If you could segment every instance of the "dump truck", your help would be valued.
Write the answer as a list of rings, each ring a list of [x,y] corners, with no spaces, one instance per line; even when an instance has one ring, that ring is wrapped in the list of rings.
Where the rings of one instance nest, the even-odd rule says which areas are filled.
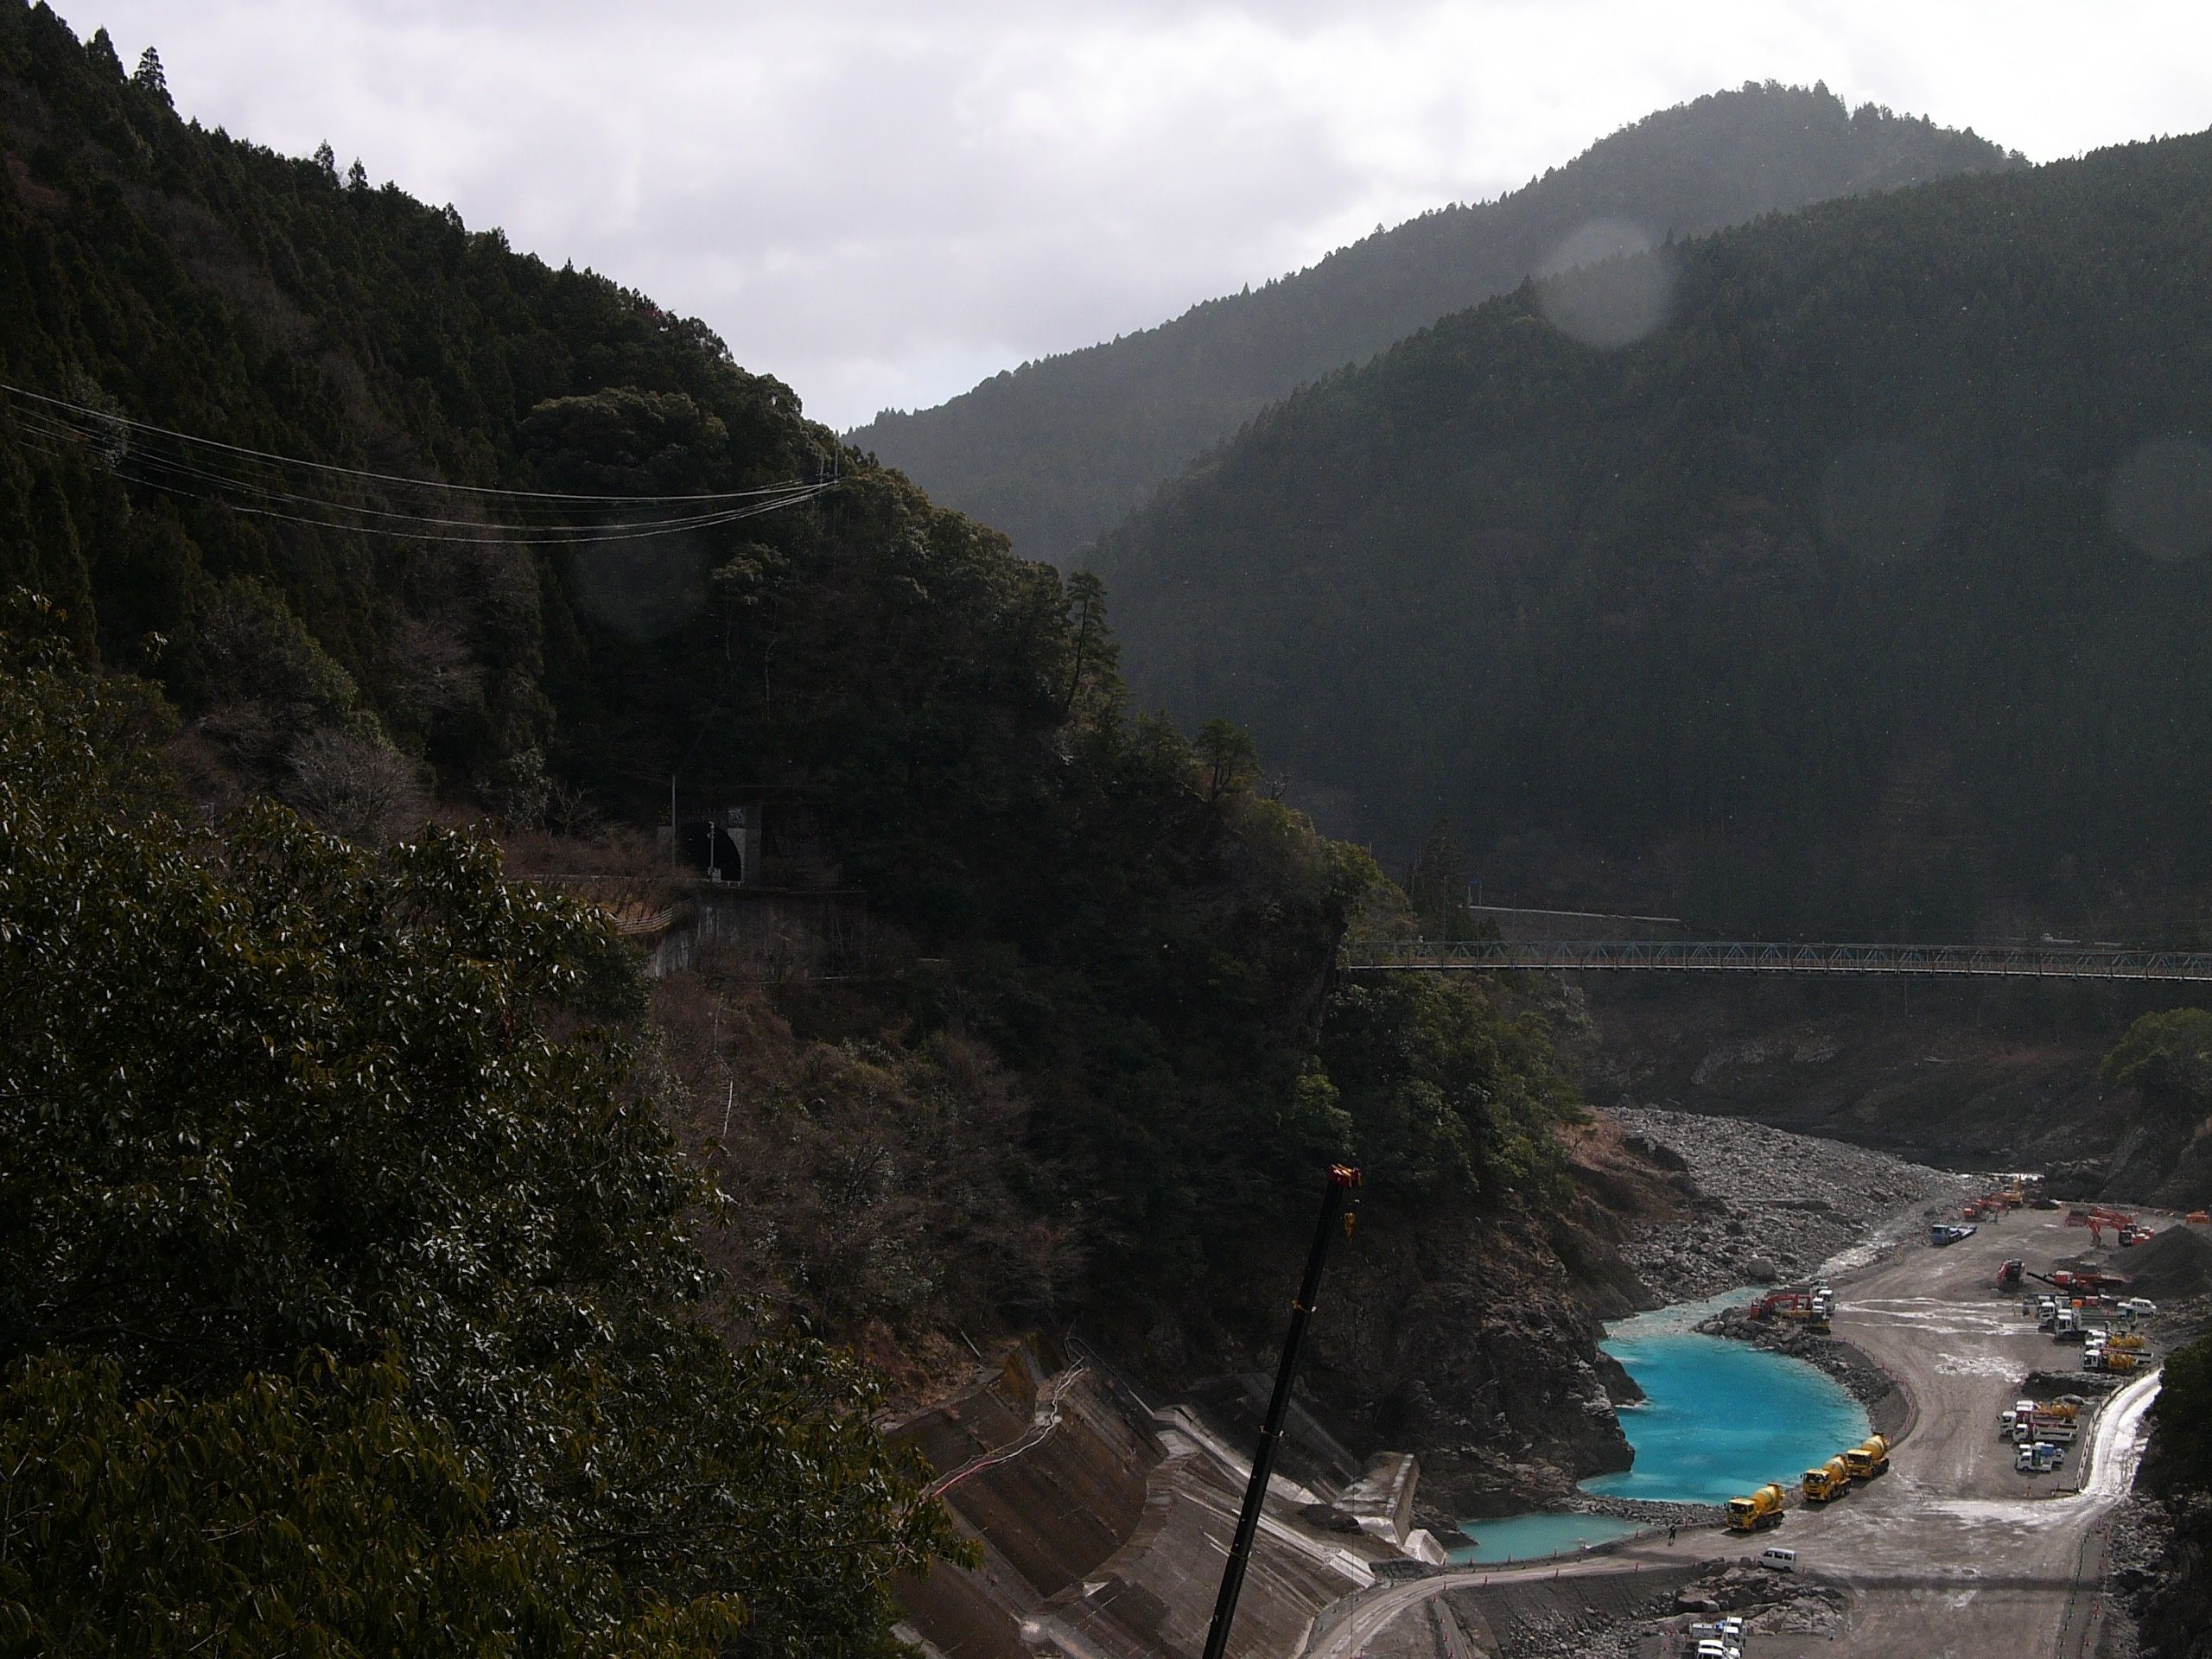
[[[1839,1454],[1816,1468],[1806,1470],[1801,1480],[1803,1496],[1809,1503],[1824,1503],[1845,1495],[1851,1488],[1850,1467],[1844,1457]]]
[[[1769,1482],[1747,1497],[1732,1498],[1727,1502],[1728,1527],[1731,1531],[1746,1533],[1770,1529],[1779,1524],[1783,1519],[1785,1495],[1781,1484]]]
[[[1878,1434],[1843,1453],[1853,1480],[1866,1481],[1878,1478],[1887,1471],[1889,1444],[1886,1437]]]
[[[2000,1438],[2035,1437],[2032,1432],[2045,1427],[2071,1427],[2076,1421],[2080,1402],[2079,1396],[2069,1396],[2056,1402],[2042,1402],[2023,1399],[1999,1413],[1998,1419]]]

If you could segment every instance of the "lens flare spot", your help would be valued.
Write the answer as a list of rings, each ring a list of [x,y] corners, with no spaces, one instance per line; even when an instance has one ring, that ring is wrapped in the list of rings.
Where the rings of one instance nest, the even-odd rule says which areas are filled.
[[[2212,446],[2195,437],[2166,437],[2146,442],[2134,450],[2112,475],[2107,495],[2107,519],[2114,533],[2144,555],[2163,563],[2183,563],[2201,557],[2212,549]]]
[[[661,639],[677,630],[700,609],[706,597],[706,550],[692,537],[677,533],[624,538],[619,532],[587,546],[578,556],[575,591],[580,608],[592,619],[626,640],[640,642]]]
[[[1665,323],[1670,310],[1675,283],[1674,257],[1643,227],[1622,219],[1597,219],[1584,224],[1557,245],[1537,268],[1539,306],[1547,321],[1561,333],[1585,344],[1602,349],[1617,349],[1648,337]]]

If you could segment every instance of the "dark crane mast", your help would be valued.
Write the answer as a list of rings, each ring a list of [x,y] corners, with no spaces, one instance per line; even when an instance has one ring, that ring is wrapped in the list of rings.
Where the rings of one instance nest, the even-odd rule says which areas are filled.
[[[1288,1406],[1305,1331],[1315,1306],[1332,1237],[1340,1217],[1349,1236],[1352,1217],[1344,1211],[1350,1192],[1362,1183],[1359,1170],[1338,1164],[1331,1167],[1306,1266],[1284,1343],[1276,1379],[1212,1617],[1203,1659],[1224,1658]]]

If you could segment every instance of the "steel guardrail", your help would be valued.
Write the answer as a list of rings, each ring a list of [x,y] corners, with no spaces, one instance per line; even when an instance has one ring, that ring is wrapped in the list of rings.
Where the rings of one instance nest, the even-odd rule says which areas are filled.
[[[1339,952],[1339,966],[1347,972],[1436,970],[1570,972],[1600,971],[1667,971],[1816,976],[2025,978],[2212,983],[2212,954],[2116,947],[1973,945],[1682,941],[1411,941],[1346,944]]]

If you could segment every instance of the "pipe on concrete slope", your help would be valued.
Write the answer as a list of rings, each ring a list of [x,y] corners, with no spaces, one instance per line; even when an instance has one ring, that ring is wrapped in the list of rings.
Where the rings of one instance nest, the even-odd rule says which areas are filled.
[[[1351,1189],[1361,1185],[1360,1171],[1338,1164],[1331,1167],[1310,1253],[1286,1338],[1270,1403],[1253,1460],[1252,1470],[1204,1649],[1204,1659],[1224,1659],[1229,1637],[1288,1406],[1305,1330],[1314,1307],[1332,1233]]]

